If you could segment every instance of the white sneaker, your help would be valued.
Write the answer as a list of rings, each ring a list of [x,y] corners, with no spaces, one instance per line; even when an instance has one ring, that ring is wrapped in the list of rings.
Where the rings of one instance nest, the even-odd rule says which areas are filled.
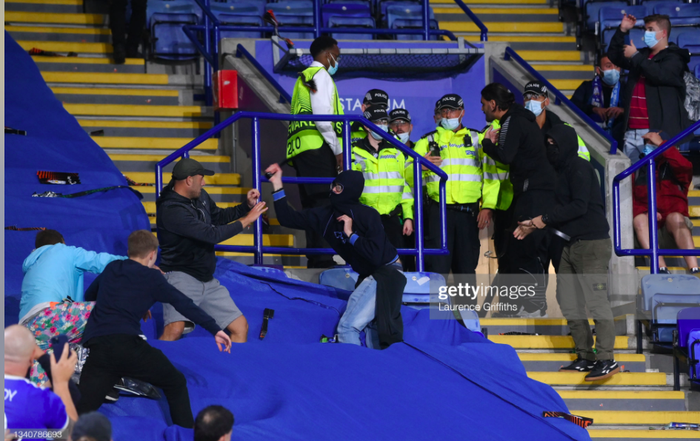
[[[548,316],[546,312],[546,310],[537,310],[532,312],[528,312],[523,308],[525,307],[521,307],[520,311],[516,314],[517,317],[524,318],[547,318]]]

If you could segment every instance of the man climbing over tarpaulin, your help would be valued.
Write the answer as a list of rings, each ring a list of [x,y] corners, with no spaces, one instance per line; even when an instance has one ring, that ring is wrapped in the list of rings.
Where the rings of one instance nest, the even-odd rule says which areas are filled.
[[[273,175],[269,179],[274,188],[273,194],[276,213],[281,226],[298,229],[311,229],[321,234],[329,244],[360,276],[355,290],[349,298],[347,307],[337,327],[339,342],[360,345],[360,332],[364,330],[367,347],[381,349],[403,340],[403,324],[400,311],[403,292],[406,283],[396,249],[386,237],[379,213],[373,208],[363,205],[358,201],[365,185],[362,173],[355,171],[343,171],[332,183],[330,191],[331,206],[318,207],[299,211],[294,210],[287,202],[282,184],[282,171],[278,164],[273,164],[265,171]],[[371,323],[374,319],[376,323],[376,332]]]

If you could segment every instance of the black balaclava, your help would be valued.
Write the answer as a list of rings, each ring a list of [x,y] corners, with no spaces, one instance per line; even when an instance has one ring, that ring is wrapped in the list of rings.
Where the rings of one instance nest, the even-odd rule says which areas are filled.
[[[343,186],[343,191],[339,194],[335,194],[331,189],[330,197],[330,201],[336,213],[345,214],[352,217],[352,208],[362,205],[359,200],[364,188],[364,178],[361,172],[357,171],[349,170],[343,172],[334,180],[333,184],[339,184]]]
[[[578,140],[576,132],[572,127],[564,124],[557,124],[548,131],[546,137],[554,140],[554,146],[547,141],[546,146],[548,159],[555,169],[560,170],[566,167],[566,165],[578,155]]]

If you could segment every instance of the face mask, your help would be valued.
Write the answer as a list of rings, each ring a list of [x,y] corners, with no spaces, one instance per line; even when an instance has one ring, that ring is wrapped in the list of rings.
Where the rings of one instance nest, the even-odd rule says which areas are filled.
[[[376,140],[381,140],[382,138],[381,134],[379,134],[375,132],[370,130],[370,135]],[[388,130],[388,125],[376,125],[380,128],[385,132],[389,131]]]
[[[615,69],[609,69],[611,70],[607,70],[603,71],[603,79],[605,83],[611,86],[612,86],[616,85],[619,81],[620,77],[620,71],[619,71]]]
[[[643,151],[644,155],[648,155],[654,151],[656,147],[651,144],[645,144],[644,150]]]
[[[531,111],[535,116],[539,116],[542,112],[543,110],[542,103],[533,99],[533,100],[528,101],[525,106],[526,109]]]
[[[456,129],[460,126],[460,117],[456,118],[442,118],[441,122],[440,123],[444,129],[448,130],[452,130],[452,131]]]
[[[410,135],[410,133],[405,132],[397,135],[402,143],[406,144],[409,139]]]
[[[339,64],[339,61],[337,60],[331,55],[331,57],[335,63],[335,65],[334,66],[330,66],[330,60],[329,63],[329,67],[327,71],[332,76],[337,72]]]
[[[546,148],[547,158],[551,165],[556,165],[558,161],[559,157],[559,150],[558,145],[554,144],[547,144],[547,150]]]
[[[650,31],[645,31],[644,36],[644,40],[646,45],[650,48],[654,47],[659,42],[656,38],[656,32]]]

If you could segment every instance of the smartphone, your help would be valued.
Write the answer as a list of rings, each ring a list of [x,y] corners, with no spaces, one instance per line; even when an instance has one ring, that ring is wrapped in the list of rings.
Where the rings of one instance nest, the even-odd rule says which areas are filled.
[[[431,142],[429,148],[430,146],[430,156],[433,156],[440,157],[440,150],[439,145],[435,142]]]
[[[65,335],[58,335],[50,339],[50,346],[53,350],[56,361],[57,361],[61,358],[64,347],[67,342],[68,344],[68,337]],[[70,348],[69,352],[68,356],[70,356]]]

